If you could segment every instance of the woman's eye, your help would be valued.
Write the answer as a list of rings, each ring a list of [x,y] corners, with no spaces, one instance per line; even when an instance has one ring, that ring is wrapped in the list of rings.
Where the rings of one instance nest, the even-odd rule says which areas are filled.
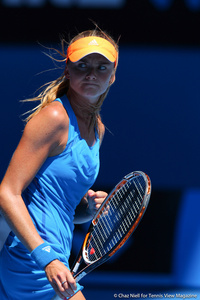
[[[79,63],[78,66],[80,68],[86,68],[86,64],[84,63]]]
[[[99,68],[101,70],[106,70],[106,66],[104,65],[100,65]]]

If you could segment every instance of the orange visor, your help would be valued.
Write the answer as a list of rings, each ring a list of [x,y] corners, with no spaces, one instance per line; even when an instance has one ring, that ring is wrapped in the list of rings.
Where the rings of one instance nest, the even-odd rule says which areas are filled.
[[[107,40],[106,39],[94,36],[91,36],[87,37],[81,38],[74,42],[68,47],[67,51],[67,55],[66,62],[67,62],[69,58],[71,62],[76,62],[86,56],[93,53],[97,53],[102,55],[110,61],[115,63],[115,67],[117,65],[118,55],[118,53],[113,45]]]

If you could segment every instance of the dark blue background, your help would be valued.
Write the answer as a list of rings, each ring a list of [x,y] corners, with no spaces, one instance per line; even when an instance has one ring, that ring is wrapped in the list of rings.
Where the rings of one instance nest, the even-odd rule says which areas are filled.
[[[18,102],[32,96],[39,86],[58,77],[65,67],[56,70],[53,62],[42,53],[49,51],[36,42],[38,41],[45,46],[58,46],[59,34],[65,34],[66,38],[93,26],[90,19],[95,20],[103,30],[107,30],[117,39],[120,35],[120,56],[116,79],[102,108],[102,117],[107,129],[101,149],[101,168],[95,187],[109,191],[124,175],[134,170],[141,170],[146,172],[152,180],[152,194],[149,206],[141,223],[134,235],[118,254],[94,273],[86,277],[83,281],[87,287],[84,294],[90,299],[97,299],[97,294],[107,299],[114,299],[114,293],[151,292],[173,291],[174,285],[185,294],[191,292],[187,287],[192,287],[193,294],[200,286],[200,220],[199,216],[200,206],[200,182],[199,178],[200,154],[200,128],[199,124],[200,104],[200,40],[199,36],[200,20],[200,5],[198,0],[126,0],[121,8],[80,8],[79,1],[71,1],[71,6],[67,8],[59,7],[55,1],[46,0],[42,6],[31,7],[25,0],[21,4],[8,6],[6,0],[0,4],[0,71],[1,93],[0,126],[0,180],[2,178],[13,152],[17,145],[22,133],[24,125],[20,115],[31,108],[33,104]],[[72,261],[80,246],[88,224],[76,228],[72,254]]]
[[[125,46],[121,45],[120,50],[119,66],[117,72],[116,79],[103,106],[101,116],[107,128],[105,138],[101,150],[101,169],[97,184],[101,186],[113,186],[123,175],[134,170],[143,170],[151,177],[154,188],[161,188],[178,189],[194,187],[200,187],[199,175],[200,155],[200,143],[199,139],[200,133],[199,119],[200,105],[200,48],[153,47]],[[17,144],[23,129],[23,123],[19,116],[33,106],[19,101],[32,96],[37,88],[46,82],[59,76],[63,69],[52,70],[55,66],[51,60],[42,52],[47,50],[38,45],[30,46],[2,45],[0,49],[0,59],[1,71],[0,75],[1,87],[1,115],[0,122],[1,130],[0,134],[1,144],[1,165],[0,176],[2,177],[13,151]]]

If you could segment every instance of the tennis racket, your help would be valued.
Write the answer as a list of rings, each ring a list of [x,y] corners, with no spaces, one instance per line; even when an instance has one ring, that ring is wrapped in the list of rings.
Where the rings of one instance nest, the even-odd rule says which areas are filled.
[[[150,200],[151,188],[151,182],[149,177],[144,173],[140,171],[133,172],[125,176],[115,187],[106,198],[96,213],[91,223],[77,258],[71,270],[72,274],[76,280],[76,282],[80,281],[83,277],[113,256],[124,244],[130,237],[137,227],[142,218]],[[55,295],[51,300],[60,300],[59,296]]]

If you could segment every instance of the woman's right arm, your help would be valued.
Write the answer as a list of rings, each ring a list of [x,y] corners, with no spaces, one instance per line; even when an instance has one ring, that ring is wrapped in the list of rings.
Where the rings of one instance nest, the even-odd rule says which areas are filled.
[[[27,210],[21,195],[24,189],[28,186],[46,159],[61,143],[62,131],[63,126],[62,123],[62,114],[59,115],[58,108],[49,105],[27,123],[24,132],[17,148],[14,153],[0,187],[0,206],[1,212],[11,229],[18,237],[30,252],[32,250],[43,242],[36,230]]]
[[[32,221],[21,195],[24,190],[33,179],[47,157],[59,154],[64,148],[66,146],[68,134],[68,126],[69,122],[68,117],[62,105],[56,101],[43,109],[27,123],[21,139],[17,148],[14,153],[0,187],[0,208],[1,212],[11,229],[30,252],[39,246],[44,242],[38,233]],[[57,260],[51,262],[45,269],[48,279],[58,294],[58,287],[61,292],[65,291],[60,283],[68,278],[68,282],[71,282],[73,287],[75,282],[69,271],[62,263]],[[68,294],[63,293],[67,296]]]

